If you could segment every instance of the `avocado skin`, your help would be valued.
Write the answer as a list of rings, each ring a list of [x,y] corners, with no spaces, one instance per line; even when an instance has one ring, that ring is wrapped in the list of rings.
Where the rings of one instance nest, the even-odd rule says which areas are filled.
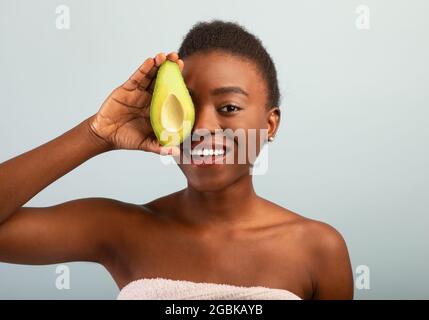
[[[155,82],[150,109],[150,120],[154,133],[161,145],[168,146],[179,145],[190,135],[195,119],[195,110],[193,102],[185,83],[179,67],[177,63],[167,60],[159,67]],[[162,132],[165,128],[163,127],[161,118],[162,114],[162,108],[170,94],[174,94],[182,107],[183,113],[183,126],[176,132],[170,131],[166,131],[166,135],[162,136]]]

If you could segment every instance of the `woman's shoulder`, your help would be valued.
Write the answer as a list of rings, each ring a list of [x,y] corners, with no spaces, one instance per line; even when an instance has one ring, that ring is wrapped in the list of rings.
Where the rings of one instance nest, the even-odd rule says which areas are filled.
[[[302,224],[304,242],[310,250],[314,253],[314,257],[320,262],[332,259],[341,256],[345,256],[347,252],[347,248],[346,243],[340,231],[328,223],[308,218],[304,218]]]
[[[337,229],[328,223],[314,219],[308,218],[287,209],[283,209],[290,215],[294,226],[292,229],[295,237],[297,248],[306,263],[306,268],[312,279],[315,290],[315,297],[336,298],[342,299],[345,297],[348,299],[353,297],[353,280],[350,257],[345,239]]]
[[[318,256],[325,255],[332,255],[339,251],[345,252],[346,248],[346,243],[341,233],[333,226],[329,223],[306,217],[305,216],[274,203],[270,203],[275,206],[277,211],[281,213],[284,217],[284,221],[285,233],[293,232],[294,235],[301,245],[315,252]]]

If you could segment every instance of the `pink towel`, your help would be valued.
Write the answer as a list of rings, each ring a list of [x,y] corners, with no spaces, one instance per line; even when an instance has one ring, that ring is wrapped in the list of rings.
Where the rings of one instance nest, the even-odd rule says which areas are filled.
[[[301,300],[301,298],[288,290],[263,287],[261,286],[247,287],[224,284],[184,281],[186,280],[176,280],[161,278],[146,278],[134,281],[122,288],[117,298],[119,300]]]

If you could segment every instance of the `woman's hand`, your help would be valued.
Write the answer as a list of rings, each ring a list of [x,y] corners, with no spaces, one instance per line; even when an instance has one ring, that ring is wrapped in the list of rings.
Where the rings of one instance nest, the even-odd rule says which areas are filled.
[[[177,63],[182,71],[184,62],[179,58],[177,53],[173,52],[167,55],[160,53],[154,58],[148,58],[126,82],[114,90],[103,103],[99,111],[89,121],[90,130],[112,149],[142,150],[161,154],[162,146],[158,141],[151,126],[150,119],[150,104],[156,76],[159,66],[167,59]],[[179,151],[177,147],[169,147],[163,149],[163,154],[175,154]]]

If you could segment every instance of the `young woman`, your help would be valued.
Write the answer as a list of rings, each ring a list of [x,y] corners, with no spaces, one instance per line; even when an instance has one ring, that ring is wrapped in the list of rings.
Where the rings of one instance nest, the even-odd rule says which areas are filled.
[[[269,142],[273,140],[280,122],[279,96],[276,71],[272,60],[259,40],[240,26],[231,22],[213,21],[196,24],[186,36],[178,53],[160,54],[146,60],[130,78],[110,94],[98,112],[55,139],[5,162],[0,165],[0,261],[21,264],[49,264],[73,261],[90,261],[102,264],[110,273],[120,289],[122,298],[165,298],[176,287],[176,299],[189,298],[189,292],[202,292],[200,297],[210,297],[210,291],[220,284],[236,298],[245,297],[259,299],[263,297],[314,299],[353,299],[353,279],[346,244],[340,234],[331,226],[302,216],[258,196],[254,191],[248,163],[200,165],[178,161],[190,154],[185,148],[169,148],[187,179],[187,188],[143,204],[133,204],[106,198],[90,198],[78,199],[47,207],[22,207],[25,203],[50,184],[92,157],[111,150],[132,149],[160,153],[161,147],[154,134],[149,119],[149,105],[158,67],[167,59],[176,62],[180,67],[196,108],[192,137],[204,129],[211,135],[218,129],[267,129]],[[199,144],[198,140],[192,140],[192,148]],[[148,189],[152,182],[146,181]]]

